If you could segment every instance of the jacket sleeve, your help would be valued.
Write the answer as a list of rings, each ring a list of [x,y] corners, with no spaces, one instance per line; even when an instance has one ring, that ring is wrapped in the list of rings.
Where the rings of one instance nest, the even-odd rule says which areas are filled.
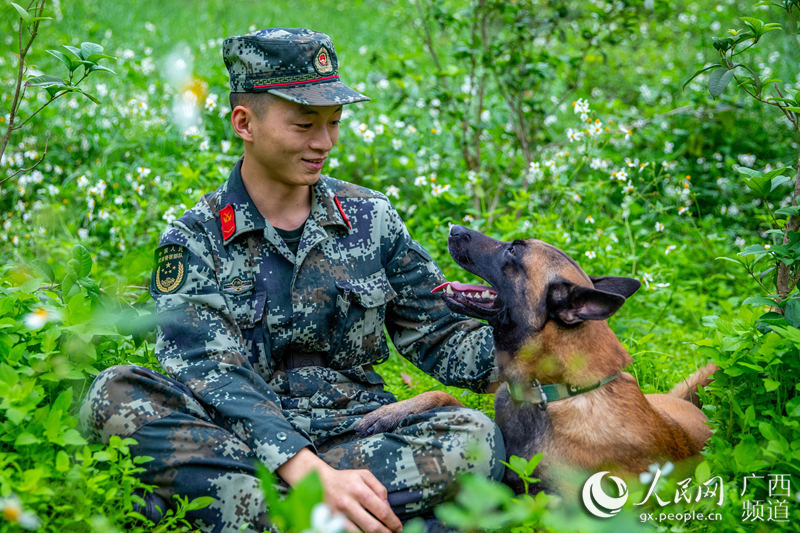
[[[497,372],[491,327],[477,320],[453,313],[444,303],[439,294],[432,294],[431,290],[446,281],[439,267],[419,244],[412,239],[397,212],[389,205],[384,217],[382,242],[384,246],[387,277],[398,296],[388,304],[386,325],[390,335],[399,352],[416,366],[445,384],[468,388],[477,392],[485,392],[489,384],[496,381]]]
[[[249,445],[257,457],[272,472],[305,447],[314,447],[307,438],[296,431],[282,413],[280,398],[254,369],[248,360],[242,335],[219,289],[209,243],[204,233],[190,230],[181,221],[175,221],[161,237],[161,246],[170,244],[182,246],[185,254],[185,282],[172,292],[164,293],[157,288],[154,275],[150,291],[155,300],[159,325],[156,346],[156,355],[163,368],[174,378],[188,386],[209,412],[216,422]]]

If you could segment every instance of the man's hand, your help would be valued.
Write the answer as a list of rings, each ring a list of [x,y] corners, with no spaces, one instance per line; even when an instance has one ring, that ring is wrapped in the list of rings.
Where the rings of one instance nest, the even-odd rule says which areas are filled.
[[[353,532],[363,531],[369,533],[387,533],[402,531],[402,524],[389,505],[387,490],[369,470],[335,470],[306,447],[291,459],[278,468],[277,473],[282,479],[292,486],[312,471],[316,471],[321,479],[326,502],[333,512],[342,513],[348,520],[347,529]]]

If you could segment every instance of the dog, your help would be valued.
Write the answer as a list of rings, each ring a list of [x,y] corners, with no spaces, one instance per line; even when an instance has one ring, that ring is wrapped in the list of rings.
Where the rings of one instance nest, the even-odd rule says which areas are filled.
[[[542,481],[536,490],[554,488],[558,493],[558,478],[566,471],[611,471],[632,476],[646,470],[653,462],[681,461],[699,454],[711,434],[704,413],[690,400],[700,386],[707,384],[717,367],[710,363],[677,385],[669,394],[643,394],[633,377],[622,370],[633,361],[606,322],[641,285],[638,280],[624,277],[589,277],[572,258],[557,248],[536,239],[502,242],[460,226],[452,226],[448,242],[449,252],[458,265],[488,282],[490,287],[448,282],[433,290],[442,293],[445,303],[452,311],[488,321],[492,328],[502,383],[495,395],[495,420],[502,432],[508,457],[519,456],[528,459],[539,453],[545,454],[533,474]],[[461,405],[455,398],[441,391],[433,391],[380,408],[364,417],[355,428],[361,435],[392,430],[405,416],[445,405]],[[523,482],[508,468],[504,481],[519,493],[523,492]]]

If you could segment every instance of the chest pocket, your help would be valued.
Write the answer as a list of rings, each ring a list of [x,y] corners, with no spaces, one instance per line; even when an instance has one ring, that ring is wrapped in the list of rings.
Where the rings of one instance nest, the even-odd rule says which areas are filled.
[[[266,303],[266,288],[263,282],[259,283],[254,273],[250,272],[246,273],[237,272],[221,282],[220,289],[225,299],[233,319],[241,332],[244,341],[248,359],[255,369],[263,376],[268,376],[271,372],[269,361],[269,346],[265,346],[269,338],[264,335],[263,317]]]
[[[343,368],[379,362],[389,355],[383,327],[385,322],[387,304],[397,295],[386,277],[385,271],[381,270],[367,277],[336,281],[336,285],[339,292],[336,303],[336,324],[331,361],[335,368]]]

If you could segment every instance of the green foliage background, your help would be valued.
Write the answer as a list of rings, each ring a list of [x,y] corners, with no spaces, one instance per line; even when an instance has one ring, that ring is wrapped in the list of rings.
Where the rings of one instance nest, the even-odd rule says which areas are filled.
[[[723,523],[667,522],[647,526],[673,530],[741,530],[791,528],[800,516],[800,467],[798,317],[791,293],[784,316],[768,315],[772,256],[786,221],[769,213],[790,203],[791,181],[757,195],[735,165],[760,171],[797,165],[798,140],[780,114],[744,97],[733,84],[716,99],[709,96],[705,74],[682,86],[692,73],[718,57],[711,41],[750,16],[783,23],[788,31],[766,34],[752,60],[765,78],[778,77],[790,95],[800,90],[796,16],[782,19],[778,8],[734,1],[549,1],[339,2],[177,1],[109,2],[54,2],[28,59],[30,74],[64,75],[62,64],[45,50],[89,41],[103,45],[115,74],[94,72],[84,88],[100,105],[80,95],[63,96],[13,136],[0,167],[4,175],[34,163],[48,150],[40,166],[0,186],[0,477],[0,499],[15,493],[47,530],[128,530],[146,526],[130,511],[137,465],[121,439],[106,446],[87,443],[76,429],[76,412],[93,375],[111,365],[130,362],[156,368],[148,287],[153,251],[163,227],[223,181],[242,150],[227,120],[227,76],[221,57],[221,38],[267,26],[310,27],[333,36],[344,80],[374,99],[346,109],[340,141],[325,172],[388,193],[416,239],[433,255],[450,279],[470,280],[448,257],[445,243],[450,223],[461,223],[501,239],[537,237],[566,250],[590,274],[640,277],[645,285],[610,322],[635,361],[631,369],[645,392],[662,391],[711,359],[725,370],[705,396],[715,434],[695,478],[721,475],[728,490]],[[743,475],[792,474],[788,522],[743,522],[743,502],[758,498],[766,483],[740,495]],[[634,512],[605,523],[569,517],[556,507],[547,513],[529,503],[528,526],[560,530],[637,528]],[[395,354],[379,369],[400,399],[440,385]],[[14,8],[1,5],[0,79],[9,88],[16,74]],[[188,91],[196,96],[195,127],[180,121],[173,103]],[[448,388],[466,404],[492,413],[492,397]],[[46,101],[46,92],[30,87],[20,114],[24,117]],[[12,95],[3,91],[0,125],[4,131]],[[468,480],[461,506],[469,507],[477,482]],[[499,491],[497,509],[514,508],[512,497]],[[161,529],[180,529],[180,510]],[[39,328],[25,325],[33,313],[47,322]],[[572,102],[590,105],[584,120]],[[17,527],[0,520],[0,531]],[[800,252],[782,251],[794,262]]]

